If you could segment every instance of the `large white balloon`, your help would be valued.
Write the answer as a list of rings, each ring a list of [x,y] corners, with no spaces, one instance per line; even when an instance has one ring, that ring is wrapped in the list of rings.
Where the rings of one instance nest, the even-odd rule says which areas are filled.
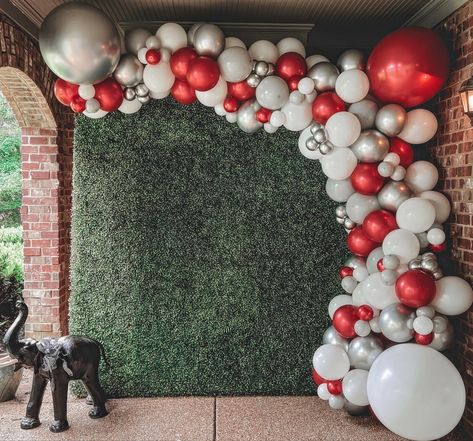
[[[383,309],[388,306],[399,301],[396,295],[395,289],[395,285],[386,285],[383,281],[381,272],[377,272],[370,275],[363,283],[363,292],[367,302],[371,305],[378,309]]]
[[[354,143],[361,133],[361,124],[358,118],[350,112],[343,111],[333,114],[328,120],[326,124],[326,129],[329,136],[329,140],[337,147],[347,147]]]
[[[158,28],[156,35],[161,43],[161,47],[169,49],[172,53],[183,47],[187,47],[187,34],[183,27],[176,23],[165,23]]]
[[[351,305],[352,303],[352,296],[343,294],[342,295],[338,295],[331,299],[330,304],[329,302],[328,310],[330,318],[333,319],[333,316],[336,310],[342,306],[347,305]]]
[[[164,92],[171,89],[174,82],[175,78],[171,70],[169,62],[165,62],[161,60],[158,64],[154,65],[149,64],[145,66],[143,73],[143,82],[151,91],[159,93],[160,92]]]
[[[353,369],[347,373],[343,379],[342,383],[342,387],[343,393],[346,399],[350,402],[356,405],[361,406],[365,406],[369,404],[367,389],[368,371],[363,369]]]
[[[461,418],[464,410],[466,397],[465,388],[460,375],[455,367],[445,356],[431,348],[415,344],[401,344],[392,347],[380,354],[376,359],[368,374],[367,390],[369,402],[376,416],[388,429],[397,434],[411,440],[426,441],[438,439],[449,433],[457,425]]]
[[[368,302],[367,301],[364,294],[364,283],[365,283],[367,279],[365,279],[365,280],[359,283],[355,288],[352,294],[352,302],[354,306],[359,306],[364,305]]]
[[[298,145],[299,149],[303,156],[304,156],[309,159],[319,159],[323,156],[318,149],[314,150],[309,150],[306,145],[306,141],[310,138],[312,137],[311,130],[310,132],[310,127],[307,127],[300,133],[298,141]]]
[[[240,47],[246,49],[246,46],[244,42],[240,39],[236,37],[226,37],[225,40],[225,48],[236,47]]]
[[[419,193],[424,191],[431,190],[434,188],[438,181],[439,174],[437,169],[433,163],[426,161],[423,160],[419,161],[415,161],[407,168],[406,175],[404,179],[405,183],[416,193]]]
[[[286,37],[281,40],[277,43],[277,47],[280,55],[289,52],[295,52],[299,54],[305,58],[306,56],[306,52],[304,44],[299,40],[293,37]]]
[[[130,100],[123,99],[122,103],[118,109],[121,112],[127,114],[132,114],[137,112],[141,109],[142,105],[142,104],[137,98],[133,98],[135,99],[128,101]]]
[[[109,112],[100,109],[96,112],[91,113],[86,111],[81,112],[86,116],[92,119],[98,119],[103,117],[107,115]],[[126,101],[125,99],[124,101]],[[119,108],[118,110],[120,110]]]
[[[327,195],[333,200],[337,202],[346,202],[348,199],[355,191],[352,186],[350,179],[340,180],[334,180],[329,178],[326,182],[326,186],[325,187]]]
[[[327,380],[336,380],[344,377],[350,368],[350,362],[346,351],[339,345],[326,344],[319,347],[314,354],[313,359],[313,366],[317,373],[323,378]]]
[[[413,197],[403,202],[399,207],[396,213],[396,222],[399,227],[414,233],[420,233],[429,229],[432,225],[434,223],[436,214],[434,206],[426,199],[419,197]]]
[[[210,107],[214,107],[218,104],[223,102],[227,94],[227,84],[224,78],[220,76],[219,80],[215,86],[211,89],[207,91],[196,91],[196,96],[199,101],[204,105]]]
[[[419,194],[420,197],[427,200],[432,203],[435,209],[436,215],[435,222],[441,224],[445,222],[448,218],[451,210],[451,206],[449,201],[446,196],[439,192],[435,191],[425,191]]]
[[[320,62],[330,62],[330,60],[326,57],[322,55],[316,54],[314,55],[312,55],[306,58],[307,69],[309,70],[311,67]]]
[[[304,129],[308,127],[312,120],[312,108],[311,104],[305,100],[301,102],[296,104],[289,101],[283,106],[281,110],[286,116],[284,124],[283,124],[285,128],[291,131],[299,131]]]
[[[152,99],[163,99],[170,95],[170,89],[159,92],[157,92],[150,90],[149,95]]]
[[[395,255],[400,259],[401,263],[407,263],[418,256],[420,249],[419,241],[413,232],[411,232],[404,229],[396,229],[387,234],[382,245],[383,251],[385,255]]]
[[[363,71],[356,69],[352,69],[341,72],[336,81],[335,86],[335,90],[338,96],[344,101],[348,103],[354,103],[363,100],[369,92],[369,80],[367,76]]]
[[[413,144],[421,144],[430,140],[436,133],[438,126],[437,119],[433,113],[425,109],[417,109],[408,111],[405,124],[401,132],[397,136],[407,142]]]
[[[436,283],[436,294],[431,304],[438,312],[448,315],[458,315],[467,311],[471,306],[473,302],[473,291],[468,282],[461,278],[454,276],[440,278]]]
[[[275,44],[267,40],[258,40],[251,45],[248,50],[252,60],[263,61],[270,63],[276,64],[279,57],[279,51]]]
[[[268,76],[263,79],[256,88],[256,99],[261,106],[272,110],[276,110],[282,107],[289,99],[289,89],[285,81],[281,78],[277,76]]]
[[[356,167],[357,163],[356,157],[350,149],[346,148],[336,148],[333,152],[322,157],[320,161],[322,166],[322,170],[328,178],[336,180],[343,180],[348,178]]]
[[[252,70],[252,64],[250,56],[246,49],[239,47],[232,47],[224,50],[218,57],[218,64],[222,77],[229,82],[238,82],[246,79]]]
[[[346,206],[346,210],[349,218],[358,224],[361,224],[368,213],[380,209],[380,206],[377,197],[373,195],[363,195],[359,193],[355,192],[348,198]]]

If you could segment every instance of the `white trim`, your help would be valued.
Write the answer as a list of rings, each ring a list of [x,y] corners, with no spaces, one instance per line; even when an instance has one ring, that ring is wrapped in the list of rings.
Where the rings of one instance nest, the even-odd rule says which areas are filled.
[[[466,3],[469,0],[431,0],[422,8],[408,20],[404,24],[404,26],[421,26],[429,28],[433,28],[449,16]]]

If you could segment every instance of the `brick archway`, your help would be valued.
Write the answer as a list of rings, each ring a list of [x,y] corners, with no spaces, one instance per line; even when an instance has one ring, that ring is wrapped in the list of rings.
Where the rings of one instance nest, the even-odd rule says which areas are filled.
[[[71,193],[72,185],[72,150],[74,121],[69,109],[60,105],[54,97],[53,88],[55,77],[42,60],[37,43],[5,16],[0,16],[0,89],[10,104],[22,131],[22,205],[21,216],[23,225],[25,282],[24,297],[30,308],[30,315],[26,327],[26,336],[38,338],[48,335],[59,335],[67,333],[68,321],[70,230]]]

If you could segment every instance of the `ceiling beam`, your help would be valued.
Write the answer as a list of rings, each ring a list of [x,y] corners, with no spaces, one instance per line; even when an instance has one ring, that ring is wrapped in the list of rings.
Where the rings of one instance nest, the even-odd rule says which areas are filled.
[[[420,26],[429,28],[433,28],[456,11],[458,9],[464,5],[469,0],[431,0],[422,8],[408,20],[404,24],[403,26]]]
[[[15,23],[19,26],[32,37],[37,41],[39,34],[39,23],[31,19],[31,16],[10,1],[8,0],[0,0],[0,11],[8,17]]]

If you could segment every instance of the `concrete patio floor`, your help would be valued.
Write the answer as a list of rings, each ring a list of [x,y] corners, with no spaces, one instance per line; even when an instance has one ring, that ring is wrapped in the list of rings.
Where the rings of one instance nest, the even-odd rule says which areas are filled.
[[[50,391],[46,390],[44,403],[41,414],[42,426],[30,431],[22,431],[19,426],[28,400],[31,375],[28,371],[24,376],[15,400],[0,404],[0,440],[5,441],[64,441],[93,441],[98,440],[121,441],[287,441],[394,441],[403,439],[389,432],[371,417],[350,417],[345,412],[331,410],[326,403],[315,397],[198,397],[113,399],[108,402],[109,416],[99,420],[92,420],[87,415],[89,408],[83,399],[69,398],[68,418],[71,428],[67,431],[57,435],[48,431],[48,424],[53,414]],[[467,441],[458,433],[445,437],[445,441]]]

